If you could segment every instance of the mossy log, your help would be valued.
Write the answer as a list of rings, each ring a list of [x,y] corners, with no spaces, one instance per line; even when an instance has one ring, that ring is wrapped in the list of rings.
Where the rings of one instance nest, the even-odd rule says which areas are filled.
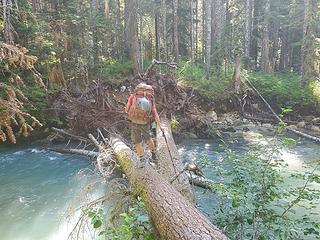
[[[161,239],[172,240],[217,240],[228,239],[220,230],[211,223],[184,197],[155,170],[149,164],[141,165],[137,160],[136,156],[131,149],[127,146],[117,137],[112,137],[110,143],[118,159],[118,163],[123,171],[127,176],[129,181],[135,190],[136,194],[140,196],[145,204],[147,211],[160,235]]]

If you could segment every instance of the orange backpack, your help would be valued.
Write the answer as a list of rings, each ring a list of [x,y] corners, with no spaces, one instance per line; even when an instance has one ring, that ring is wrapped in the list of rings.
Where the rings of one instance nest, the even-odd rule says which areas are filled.
[[[128,117],[133,123],[140,124],[148,124],[152,115],[152,109],[154,98],[154,90],[153,90],[152,86],[142,83],[136,86],[133,96],[133,98],[132,103],[128,113]]]

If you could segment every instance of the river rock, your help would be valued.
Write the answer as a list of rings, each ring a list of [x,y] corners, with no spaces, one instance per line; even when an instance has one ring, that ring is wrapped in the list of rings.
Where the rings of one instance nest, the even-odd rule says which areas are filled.
[[[211,110],[212,111],[207,112],[206,116],[206,120],[210,122],[217,121],[218,119],[217,113],[215,111]]]
[[[320,133],[320,127],[316,126],[313,125],[313,127],[312,125],[310,130],[316,133]]]
[[[305,128],[306,124],[303,120],[301,123],[300,121],[297,125],[298,128]]]
[[[297,130],[298,130],[297,126],[295,125],[290,125],[289,124],[288,129]]]
[[[320,117],[316,117],[318,118],[314,118],[312,121],[313,124],[318,123],[320,123]]]
[[[269,128],[273,128],[273,127],[270,123],[266,123],[262,125],[264,126],[263,127]]]

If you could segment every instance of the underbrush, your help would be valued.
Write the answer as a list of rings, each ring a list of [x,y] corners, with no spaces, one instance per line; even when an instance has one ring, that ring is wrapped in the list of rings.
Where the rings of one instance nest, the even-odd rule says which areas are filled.
[[[268,74],[261,72],[248,72],[248,79],[251,80],[256,87],[266,99],[274,103],[276,103],[282,106],[293,106],[301,105],[303,106],[319,104],[320,102],[320,94],[319,92],[317,96],[317,85],[313,84],[312,86],[302,87],[301,84],[301,75],[293,73],[282,73]],[[318,90],[320,93],[320,86]]]
[[[213,208],[212,220],[219,228],[224,230],[231,239],[256,239],[260,240],[275,239],[287,240],[310,239],[319,239],[320,235],[320,223],[315,219],[319,219],[319,213],[313,211],[312,209],[316,207],[319,199],[319,190],[312,188],[312,183],[319,183],[320,176],[316,174],[315,170],[319,167],[319,163],[315,166],[314,170],[305,174],[292,174],[290,177],[295,180],[299,179],[303,184],[288,186],[285,181],[280,171],[286,168],[286,163],[280,158],[282,149],[286,149],[295,145],[294,140],[280,135],[281,131],[285,129],[284,126],[279,126],[276,132],[279,132],[278,138],[266,139],[262,138],[260,144],[256,144],[247,148],[244,154],[240,154],[225,146],[224,151],[219,160],[213,160],[209,161],[206,156],[202,159],[201,163],[209,168],[215,177],[213,186],[211,190],[213,193],[212,199],[215,203]],[[297,217],[295,210],[296,206],[307,211],[303,216]]]
[[[189,62],[185,62],[180,64],[177,71],[178,81],[179,81],[188,86],[191,86],[198,90],[201,95],[212,100],[219,101],[227,100],[228,98],[227,90],[230,86],[233,72],[231,71],[226,71],[222,68],[218,68],[212,69],[212,73],[209,79],[206,78],[205,70],[202,65],[196,65],[198,64],[193,65]]]
[[[129,61],[125,61],[121,62],[112,60],[105,60],[105,61],[101,63],[99,71],[100,71],[100,75],[102,79],[106,79],[109,81],[116,82],[121,81],[132,74],[133,72],[133,67],[131,62]]]

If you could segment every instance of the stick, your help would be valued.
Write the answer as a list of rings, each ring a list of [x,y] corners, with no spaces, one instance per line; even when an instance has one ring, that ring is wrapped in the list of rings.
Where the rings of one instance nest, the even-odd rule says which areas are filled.
[[[73,149],[57,148],[47,148],[47,150],[61,153],[73,154],[82,155],[87,157],[94,158],[98,157],[99,153],[92,151],[87,150]]]
[[[88,142],[88,139],[80,136],[77,136],[66,131],[62,129],[57,129],[59,128],[52,127],[52,130],[59,133],[67,136],[71,138],[71,139],[80,140],[78,141]]]

